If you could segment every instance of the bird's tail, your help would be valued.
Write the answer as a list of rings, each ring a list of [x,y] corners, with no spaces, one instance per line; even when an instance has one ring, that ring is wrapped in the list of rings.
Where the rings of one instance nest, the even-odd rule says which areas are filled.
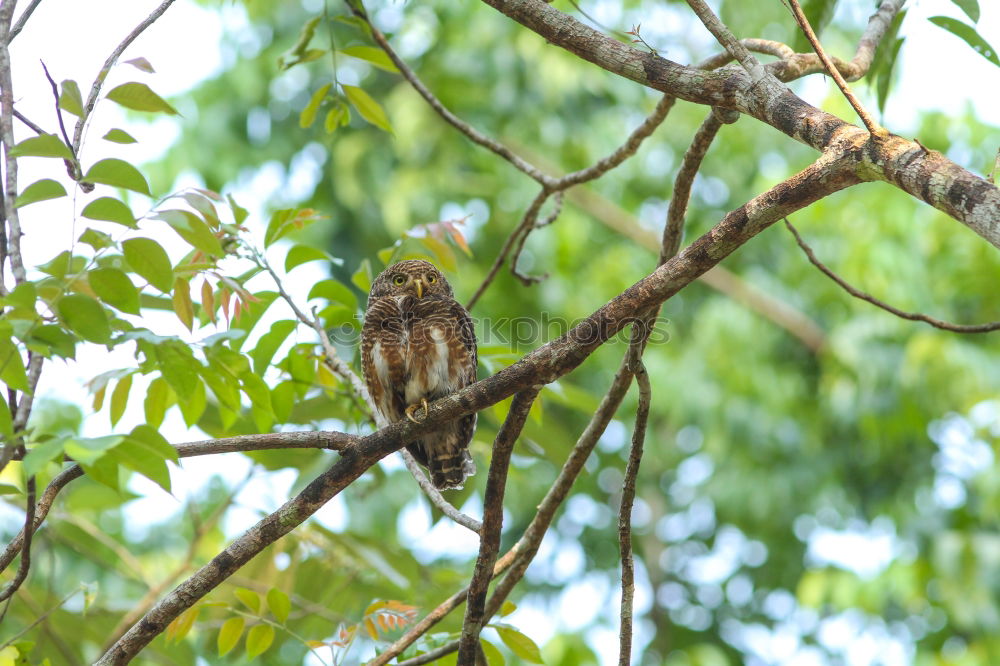
[[[441,490],[450,489],[461,489],[464,485],[465,480],[476,473],[475,464],[467,450],[463,448],[456,448],[451,450],[435,452],[428,456],[428,467],[432,481],[435,487]]]

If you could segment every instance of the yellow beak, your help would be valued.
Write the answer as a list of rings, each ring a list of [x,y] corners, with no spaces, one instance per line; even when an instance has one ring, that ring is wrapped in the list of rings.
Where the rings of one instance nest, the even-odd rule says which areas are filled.
[[[422,298],[423,288],[423,281],[417,278],[414,282],[416,290],[417,296],[418,298]]]

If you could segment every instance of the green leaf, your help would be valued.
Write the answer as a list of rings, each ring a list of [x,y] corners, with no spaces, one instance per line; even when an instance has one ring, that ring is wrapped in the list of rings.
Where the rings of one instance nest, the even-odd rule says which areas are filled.
[[[308,301],[315,298],[322,298],[329,301],[343,304],[352,310],[356,310],[358,306],[357,299],[353,292],[345,285],[334,279],[328,279],[316,283],[311,289],[307,297]]]
[[[307,208],[302,209],[285,209],[277,211],[270,218],[265,235],[265,249],[281,238],[294,231],[303,229],[320,218],[314,209]]]
[[[179,400],[193,394],[201,383],[199,376],[201,365],[194,357],[189,347],[184,343],[175,339],[170,339],[156,346],[156,353],[162,375],[174,390]]]
[[[110,235],[101,231],[90,228],[86,228],[77,241],[90,245],[95,250],[100,250],[114,245],[114,241]]]
[[[161,377],[157,377],[150,383],[144,403],[144,408],[145,418],[148,425],[157,428],[161,425],[170,400],[170,394],[171,390],[167,381]]]
[[[113,128],[106,133],[103,138],[108,141],[121,144],[131,144],[137,142],[137,140],[125,131],[117,128]]]
[[[513,612],[517,609],[517,605],[507,599],[502,605],[499,613],[501,617],[507,616]]]
[[[255,613],[259,613],[261,609],[261,597],[257,592],[243,587],[237,587],[233,594],[248,608]]]
[[[81,216],[91,219],[114,222],[133,229],[139,228],[129,207],[118,199],[111,197],[101,197],[89,203],[81,212]]]
[[[83,102],[80,90],[78,84],[72,80],[64,80],[61,84],[61,92],[58,103],[59,108],[63,109],[78,117],[83,117],[84,113],[83,108]]]
[[[38,296],[37,288],[33,282],[23,282],[12,289],[5,298],[0,298],[0,303],[26,309],[33,309]]]
[[[192,331],[194,312],[194,308],[190,293],[188,280],[179,277],[175,280],[172,299],[174,311],[178,317],[188,330]]]
[[[62,457],[66,439],[61,437],[57,437],[48,440],[29,449],[22,462],[22,469],[26,477],[34,476],[44,469],[47,464],[58,457]]]
[[[317,27],[322,19],[322,17],[318,16],[309,20],[304,24],[296,41],[292,48],[281,55],[278,61],[278,67],[282,70],[286,70],[295,65],[315,59],[314,54],[310,51],[318,51],[321,56],[323,52],[316,49],[309,50],[308,46],[314,35]]]
[[[341,49],[339,52],[345,55],[363,60],[379,68],[389,72],[398,73],[399,71],[393,62],[382,49],[370,46],[351,46]]]
[[[144,57],[138,57],[124,61],[124,64],[128,64],[146,73],[156,73],[150,62]]]
[[[995,65],[1000,66],[1000,57],[995,49],[982,38],[974,28],[955,19],[944,16],[935,16],[928,19],[934,24],[950,32],[964,41],[978,53]]]
[[[324,128],[327,133],[331,133],[339,127],[348,125],[350,121],[350,112],[348,107],[342,103],[339,103],[327,113],[324,122]]]
[[[129,82],[116,87],[109,92],[106,97],[122,106],[134,110],[146,112],[163,112],[173,115],[179,115],[175,109],[146,85],[138,82]]]
[[[214,257],[221,257],[225,254],[219,240],[205,221],[189,211],[174,209],[159,212],[152,218],[167,222],[175,232],[193,247],[206,255]]]
[[[251,627],[247,635],[246,646],[247,658],[252,659],[258,656],[267,650],[271,645],[275,636],[274,628],[270,625],[261,623]]]
[[[277,292],[265,291],[261,291],[253,295],[258,299],[250,304],[249,311],[244,310],[240,317],[232,323],[231,328],[242,330],[249,334],[265,312],[278,296]],[[249,335],[242,338],[233,340],[231,346],[234,351],[239,351],[245,343]]]
[[[111,396],[110,409],[110,419],[112,427],[116,425],[123,415],[127,406],[129,393],[131,389],[133,375],[129,374],[119,380]]]
[[[539,649],[532,639],[512,627],[500,626],[495,626],[500,637],[507,646],[515,655],[528,662],[538,664],[543,664]]]
[[[156,451],[147,447],[140,441],[128,438],[114,448],[112,455],[114,460],[127,468],[139,473],[153,481],[167,492],[171,492],[171,483],[169,471],[164,458]]]
[[[115,268],[98,268],[91,270],[88,274],[88,281],[93,290],[102,301],[124,312],[135,314],[140,314],[139,292],[125,273]]]
[[[159,243],[147,238],[135,238],[124,241],[122,245],[125,258],[131,268],[139,275],[160,291],[166,293],[170,292],[174,282],[173,272],[169,258]]]
[[[333,84],[326,84],[315,91],[310,100],[300,114],[299,123],[301,128],[305,129],[311,126],[314,122],[319,109],[327,94],[331,88]]]
[[[170,445],[157,429],[147,424],[142,424],[135,427],[127,437],[140,443],[159,457],[176,463],[179,458],[177,451],[174,447]]]
[[[29,386],[23,360],[17,346],[8,338],[0,340],[0,381],[9,388],[20,391],[29,391]]]
[[[229,203],[231,211],[232,211],[235,223],[238,225],[242,224],[249,215],[248,211],[244,208],[238,205],[234,198],[227,193],[226,197]]]
[[[281,625],[285,623],[291,610],[291,604],[287,595],[281,590],[271,587],[267,593],[267,603],[272,613]]]
[[[480,638],[480,643],[484,652],[488,666],[505,666],[505,658],[498,648],[488,641],[484,639]]]
[[[72,154],[67,146],[60,138],[53,134],[42,134],[37,136],[26,139],[18,144],[10,151],[10,155],[16,157],[34,156],[39,157],[52,157],[66,159],[72,159]]]
[[[71,294],[61,298],[57,304],[58,313],[60,317],[72,331],[87,341],[99,343],[108,343],[111,338],[111,329],[106,312],[96,300],[83,294]]]
[[[286,256],[285,263],[285,271],[288,272],[298,266],[311,261],[322,260],[329,261],[337,265],[342,265],[344,260],[333,257],[326,252],[314,247],[303,245],[296,245],[291,248]]]
[[[238,642],[242,634],[245,623],[244,617],[239,616],[229,618],[225,621],[220,629],[217,641],[218,653],[220,657],[223,656],[232,650]]]
[[[64,452],[78,462],[82,464],[93,465],[110,451],[121,443],[124,438],[117,435],[94,438],[70,438],[65,441]]]
[[[392,134],[392,127],[384,110],[381,105],[377,102],[366,92],[362,89],[358,87],[342,84],[341,86],[348,100],[354,107],[362,117],[370,123]]]
[[[172,641],[180,641],[190,632],[201,610],[202,606],[199,604],[193,606],[185,611],[168,625],[166,632],[166,639],[168,643]]]
[[[56,181],[51,179],[42,179],[33,183],[23,190],[17,197],[15,201],[15,208],[19,208],[36,202],[58,198],[66,195],[67,193],[63,185]]]
[[[0,400],[0,435],[4,438],[9,438],[13,436],[13,423],[11,414],[6,400]]]
[[[292,320],[279,320],[272,325],[270,331],[259,339],[250,355],[253,360],[253,369],[256,374],[263,375],[277,350],[298,324]]]
[[[977,0],[952,0],[972,21],[974,23],[978,23],[980,16],[980,8]]]
[[[359,267],[352,276],[351,281],[356,286],[362,291],[366,293],[370,291],[373,277],[370,260],[366,258],[360,263]]]
[[[838,0],[803,0],[801,3],[803,12],[816,34],[820,35],[833,18]],[[796,36],[792,47],[799,52],[812,52],[811,46],[801,30],[796,30]]]
[[[85,181],[104,184],[133,191],[150,196],[149,186],[144,176],[131,164],[123,160],[115,158],[108,158],[99,161],[92,166],[84,176]]]
[[[74,358],[76,340],[60,326],[56,325],[44,325],[33,328],[31,335],[29,339],[33,340],[37,340],[49,346],[54,353],[59,356],[65,358]]]
[[[193,427],[198,421],[204,413],[207,406],[207,392],[204,383],[200,381],[195,384],[193,392],[186,394],[177,394],[178,403],[183,419],[188,427]]]

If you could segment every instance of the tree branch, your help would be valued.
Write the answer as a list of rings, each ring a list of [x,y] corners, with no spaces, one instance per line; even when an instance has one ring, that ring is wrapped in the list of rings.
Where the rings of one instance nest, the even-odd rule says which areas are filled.
[[[622,593],[620,606],[619,666],[628,666],[631,662],[634,586],[634,566],[632,550],[631,516],[636,490],[636,480],[642,456],[651,400],[651,387],[645,367],[640,360],[635,364],[633,372],[639,391],[639,400],[636,414],[630,453],[625,472],[620,506],[618,535],[622,566]]]
[[[788,219],[784,219],[785,225],[795,238],[797,243],[812,264],[852,296],[865,301],[901,318],[912,321],[921,321],[940,329],[958,333],[986,333],[1000,330],[1000,321],[974,325],[966,325],[956,324],[937,319],[921,313],[912,313],[900,310],[854,287],[818,259],[812,249],[803,239],[797,230]]]
[[[480,632],[485,621],[484,612],[488,588],[499,550],[503,516],[503,502],[509,464],[514,445],[524,425],[531,406],[542,386],[532,386],[515,395],[508,413],[494,442],[492,458],[483,501],[484,507],[483,527],[480,533],[480,549],[468,590],[466,610],[459,647],[458,666],[471,666],[475,660]]]
[[[21,549],[21,560],[17,571],[14,577],[0,592],[0,602],[7,600],[17,591],[26,579],[31,564],[30,552],[32,532],[28,528],[34,524],[36,508],[36,478],[32,476],[27,479],[26,486],[26,504],[24,526],[22,530],[26,535],[22,542]]]
[[[483,523],[463,513],[445,499],[438,489],[432,484],[411,454],[405,449],[400,450],[405,465],[412,475],[421,489],[433,505],[453,521],[477,534],[481,533]]]
[[[241,452],[278,449],[319,448],[337,451],[346,451],[358,441],[358,436],[332,431],[303,431],[246,435],[173,445],[181,458],[232,452]],[[76,464],[59,473],[49,484],[38,501],[33,527],[29,532],[37,531],[48,514],[55,497],[67,484],[83,475],[83,470]],[[0,571],[5,570],[17,555],[25,536],[24,529],[9,543],[0,558]]]
[[[83,114],[76,123],[71,147],[75,155],[79,155],[84,128],[95,106],[102,87],[110,71],[121,55],[136,38],[151,25],[173,4],[174,0],[164,0],[151,14],[132,30],[107,58],[93,83],[83,109]]]
[[[10,30],[6,38],[6,43],[9,45],[13,40],[23,29],[26,23],[41,1],[42,0],[32,0],[19,17],[17,21]]]
[[[854,109],[870,133],[874,137],[882,137],[887,132],[876,123],[851,90],[837,68],[826,53],[811,26],[800,5],[798,0],[786,0],[797,22],[830,76],[831,76],[842,93]]]

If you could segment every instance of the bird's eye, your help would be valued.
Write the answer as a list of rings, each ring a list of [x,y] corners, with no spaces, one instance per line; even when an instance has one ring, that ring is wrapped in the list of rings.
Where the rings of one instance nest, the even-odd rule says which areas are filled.
[[[395,275],[392,280],[395,285],[403,285],[406,281],[406,280],[405,276],[401,275]]]
[[[432,284],[436,281],[436,277],[433,275],[428,275],[427,278],[427,283]]]

